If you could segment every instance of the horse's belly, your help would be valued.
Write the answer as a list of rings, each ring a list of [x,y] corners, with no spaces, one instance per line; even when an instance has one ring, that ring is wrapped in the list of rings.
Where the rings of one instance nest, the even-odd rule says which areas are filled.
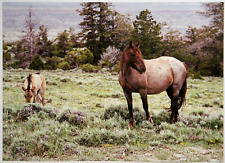
[[[147,92],[149,94],[158,94],[166,90],[172,83],[173,82],[167,82],[167,81],[163,83],[162,83],[158,81],[152,81],[154,82],[150,82],[148,83]]]
[[[157,67],[149,69],[146,73],[147,77],[147,93],[150,94],[157,94],[162,92],[166,90],[173,82],[173,76],[169,67],[165,67],[160,69],[157,69]]]

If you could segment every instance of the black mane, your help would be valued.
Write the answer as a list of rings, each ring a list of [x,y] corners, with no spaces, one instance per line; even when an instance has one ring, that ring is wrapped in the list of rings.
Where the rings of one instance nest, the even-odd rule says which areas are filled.
[[[28,82],[27,91],[30,91],[31,78],[32,74],[28,74],[30,75],[27,77]]]

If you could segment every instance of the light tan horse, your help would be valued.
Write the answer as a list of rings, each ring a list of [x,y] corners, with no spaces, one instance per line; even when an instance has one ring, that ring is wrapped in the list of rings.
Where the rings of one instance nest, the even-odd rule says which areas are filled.
[[[135,45],[131,42],[123,51],[120,61],[120,66],[121,70],[119,76],[119,82],[124,92],[125,98],[126,96],[129,111],[130,119],[129,124],[131,128],[135,125],[135,121],[133,115],[132,92],[136,92],[140,94],[145,112],[147,120],[153,123],[148,110],[148,105],[147,94],[157,94],[162,92],[166,90],[168,95],[171,100],[171,112],[170,122],[172,123],[177,121],[178,111],[184,101],[187,88],[187,81],[186,83],[187,75],[187,71],[186,67],[184,63],[172,57],[167,57],[167,56],[149,60],[145,60],[142,58],[142,54],[139,48],[139,42]]]
[[[24,87],[21,88],[25,91],[25,96],[27,104],[31,102],[32,95],[33,97],[33,103],[40,102],[40,99],[38,95],[40,94],[42,98],[42,103],[44,107],[45,103],[45,93],[46,85],[44,77],[38,73],[34,74],[29,74],[29,75],[25,81],[24,83]]]

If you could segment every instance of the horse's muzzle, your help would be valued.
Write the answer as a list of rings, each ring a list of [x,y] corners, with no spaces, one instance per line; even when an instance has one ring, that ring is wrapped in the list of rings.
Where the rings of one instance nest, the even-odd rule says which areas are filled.
[[[141,74],[145,72],[146,70],[146,68],[143,62],[141,61],[140,60],[139,64],[132,64],[132,66],[130,67],[132,67],[136,70]]]

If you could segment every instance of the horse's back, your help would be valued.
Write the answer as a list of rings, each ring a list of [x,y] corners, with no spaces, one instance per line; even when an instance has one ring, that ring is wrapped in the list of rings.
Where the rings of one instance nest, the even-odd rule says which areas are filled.
[[[45,87],[45,81],[44,77],[40,74],[34,74],[32,75],[34,84],[38,87],[36,88],[39,88],[43,86]]]
[[[146,69],[146,73],[148,84],[148,93],[151,94],[155,94],[160,93],[168,88],[172,83],[174,84],[178,84],[183,83],[187,73],[186,68],[182,62],[175,58],[166,56],[165,56],[149,60],[145,60]]]
[[[145,63],[147,67],[150,67],[149,69],[147,68],[147,70],[149,70],[153,68],[154,66],[154,68],[158,68],[160,72],[160,70],[165,70],[163,71],[167,70],[172,72],[174,76],[175,75],[179,75],[186,74],[187,72],[186,68],[184,63],[177,59],[173,57],[165,56],[160,57],[155,59],[148,60],[145,60]]]
[[[31,77],[31,83],[30,84],[32,88],[33,86],[37,89],[39,90],[43,84],[45,87],[45,80],[43,76],[39,74],[32,74]],[[27,88],[28,82],[27,78],[24,83],[24,87]]]
[[[163,56],[165,57],[159,57],[163,60],[166,60],[169,66],[170,66],[174,77],[173,76],[174,80],[173,83],[177,84],[182,82],[182,84],[185,79],[187,75],[187,70],[185,64],[179,60],[173,57]]]

